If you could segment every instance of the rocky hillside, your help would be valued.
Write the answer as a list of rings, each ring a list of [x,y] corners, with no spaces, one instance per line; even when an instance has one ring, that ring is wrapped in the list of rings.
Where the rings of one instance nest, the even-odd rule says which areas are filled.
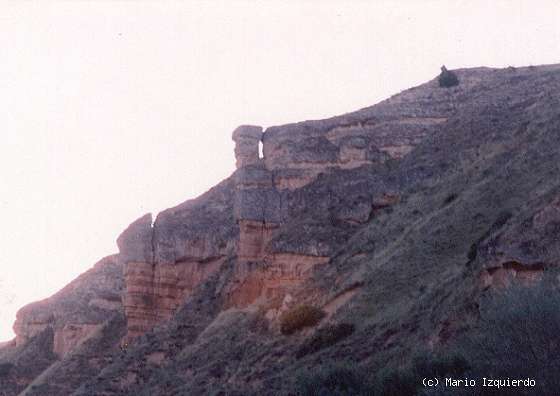
[[[154,221],[150,213],[132,223],[117,239],[119,254],[106,258],[50,299],[22,308],[15,323],[16,341],[0,349],[0,394],[51,395],[206,395],[295,394],[302,391],[295,379],[303,373],[334,361],[345,361],[372,373],[390,365],[400,366],[417,349],[435,351],[444,348],[476,323],[482,297],[515,283],[536,284],[547,269],[556,267],[560,255],[560,65],[499,69],[480,68],[455,70],[460,84],[441,88],[437,78],[365,109],[333,118],[272,127],[242,126],[234,130],[236,172],[200,197],[159,213]],[[258,142],[263,144],[263,158],[259,158]]]

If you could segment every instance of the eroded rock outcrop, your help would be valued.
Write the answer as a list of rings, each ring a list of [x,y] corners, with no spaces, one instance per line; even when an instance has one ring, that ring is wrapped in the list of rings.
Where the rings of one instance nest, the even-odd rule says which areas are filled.
[[[257,301],[264,302],[283,299],[293,289],[308,277],[315,265],[328,261],[328,257],[310,254],[300,254],[296,252],[276,252],[272,247],[271,242],[275,233],[284,225],[287,214],[287,207],[283,205],[290,192],[281,192],[274,181],[274,171],[267,168],[266,158],[259,158],[255,148],[258,143],[256,132],[261,130],[255,127],[240,127],[234,131],[232,137],[236,144],[235,150],[237,167],[234,177],[236,185],[235,196],[235,214],[239,227],[239,240],[235,273],[235,279],[229,289],[229,298],[227,306],[244,307]],[[247,140],[240,140],[240,136],[251,132],[251,150]]]
[[[151,215],[145,215],[130,225],[118,238],[119,258],[123,264],[126,284],[124,299],[124,307],[127,320],[127,339],[129,340],[143,334],[159,323],[168,320],[196,287],[215,272],[227,257],[235,253],[238,237],[238,228],[233,216],[234,183],[229,178],[200,197],[160,213],[153,224]]]
[[[18,311],[14,329],[16,336],[16,346],[20,348],[36,336],[48,329],[52,329],[52,352],[59,357],[64,356],[100,328],[112,316],[122,310],[121,294],[124,288],[124,280],[122,274],[122,268],[115,255],[104,258],[100,261],[90,270],[83,274],[59,292],[45,300],[28,305]]]
[[[454,109],[449,104],[448,99],[433,95],[425,90],[419,91],[410,90],[377,105],[354,113],[319,121],[309,121],[277,127],[268,128],[263,135],[263,151],[267,169],[273,171],[276,188],[294,190],[312,182],[321,173],[328,172],[330,168],[350,169],[366,165],[381,164],[390,159],[399,159],[408,153],[428,135],[437,132],[441,124],[445,122]],[[430,107],[423,107],[420,103],[431,100]],[[404,103],[415,105],[413,110]]]
[[[543,272],[547,269],[558,268],[560,253],[560,240],[558,236],[560,232],[560,196],[556,195],[549,200],[545,200],[532,211],[525,214],[526,218],[522,221],[514,219],[510,212],[501,215],[492,228],[488,236],[477,245],[473,245],[473,252],[476,252],[476,259],[483,263],[484,268],[481,274],[481,280],[484,287],[505,287],[516,281],[528,284],[537,282],[543,278]]]
[[[279,298],[308,277],[315,265],[327,262],[334,251],[343,244],[355,229],[398,201],[399,181],[369,175],[356,183],[344,177],[344,172],[364,168],[364,175],[372,172],[370,167],[382,167],[390,159],[401,159],[427,136],[436,133],[461,103],[458,90],[439,90],[435,81],[425,88],[409,90],[372,107],[334,118],[267,128],[249,125],[239,126],[232,135],[235,145],[236,172],[213,191],[160,214],[153,225],[149,215],[137,220],[119,238],[120,258],[124,265],[127,286],[125,305],[130,338],[143,333],[158,323],[171,317],[176,309],[200,283],[215,271],[228,256],[236,255],[236,278],[230,288],[230,305],[245,306],[266,296]],[[341,182],[334,189],[320,180],[320,175],[339,172]],[[478,83],[476,77],[465,76],[461,85],[466,88]],[[263,146],[263,157],[258,156],[261,142]]]
[[[127,285],[124,304],[128,329],[127,338],[131,339],[148,331],[155,325],[169,319],[185,299],[193,290],[197,286],[219,269],[220,265],[224,262],[224,257],[219,258],[184,261],[171,264],[157,264],[138,262],[130,262],[126,264],[125,279]]]
[[[458,94],[453,89],[443,94],[435,83],[427,89],[408,91],[370,108],[346,115],[320,121],[313,121],[268,128],[249,125],[239,126],[232,134],[237,171],[223,183],[228,186],[229,201],[214,206],[210,193],[160,214],[152,227],[149,216],[138,219],[119,239],[120,254],[125,266],[127,285],[125,304],[131,337],[141,334],[162,321],[168,319],[194,288],[220,266],[226,256],[236,255],[236,278],[230,288],[230,305],[244,306],[272,295],[280,299],[308,277],[315,265],[325,263],[356,229],[399,201],[400,181],[371,174],[372,168],[381,167],[390,159],[401,159],[426,137],[437,132],[460,103],[450,107],[450,99]],[[363,168],[365,177],[356,182],[346,178],[344,172]],[[336,187],[321,181],[320,174],[340,174]],[[213,222],[201,221],[201,213],[191,209],[195,207],[208,214]],[[263,143],[263,157],[259,157],[259,145]],[[470,79],[466,77],[464,85],[468,86]]]
[[[310,276],[314,267],[327,262],[330,257],[283,253],[285,254],[267,254],[261,261],[241,261],[236,267],[235,280],[228,294],[229,299],[226,306],[245,307],[256,302],[275,309],[283,302],[285,297],[289,295]]]
[[[237,254],[240,261],[255,261],[262,260],[266,254],[266,248],[272,237],[273,231],[281,225],[282,217],[281,196],[274,185],[272,172],[266,169],[264,160],[259,158],[257,151],[251,150],[253,158],[247,158],[246,154],[237,154],[242,150],[237,147],[241,144],[238,137],[239,128],[233,132],[233,138],[236,143],[235,153],[238,167],[234,175],[235,185],[235,203],[234,207],[235,217],[240,229],[240,239]],[[254,140],[254,144],[259,143]]]
[[[235,142],[235,149],[236,167],[239,168],[249,165],[257,164],[259,161],[259,144],[261,141],[263,132],[262,127],[256,126],[244,125],[235,129],[232,135],[232,138]]]

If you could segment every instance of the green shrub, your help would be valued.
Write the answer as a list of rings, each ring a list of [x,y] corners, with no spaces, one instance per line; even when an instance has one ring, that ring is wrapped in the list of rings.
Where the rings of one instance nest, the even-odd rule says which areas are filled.
[[[0,377],[4,377],[8,375],[14,367],[13,364],[9,363],[1,363],[0,366]]]
[[[414,373],[420,378],[429,377],[437,377],[442,378],[447,376],[458,377],[464,374],[470,367],[466,359],[462,355],[456,354],[422,354],[415,357],[412,364]]]
[[[452,193],[445,198],[444,202],[444,206],[449,204],[456,200],[458,198],[458,194],[454,193]]]
[[[293,333],[306,327],[314,326],[316,324],[325,316],[325,313],[320,309],[316,307],[308,305],[300,305],[284,313],[280,318],[281,330],[282,334],[288,335]]]
[[[557,338],[560,333],[560,292],[556,285],[556,273],[545,271],[544,279],[537,285],[530,287],[519,285],[514,285],[507,289],[489,296],[482,300],[480,313],[481,317],[477,328],[464,339],[461,343],[464,352],[472,366],[472,376],[481,376],[499,378],[534,378],[537,386],[530,391],[543,396],[557,395],[560,388],[560,343]],[[488,395],[488,389],[480,395]]]
[[[512,213],[509,211],[501,211],[498,215],[496,219],[491,228],[492,233],[493,232],[500,229],[502,227],[507,223],[512,216]]]
[[[300,396],[360,396],[373,395],[373,388],[363,379],[367,378],[367,374],[350,362],[344,364],[332,364],[321,367],[311,372],[307,372],[299,376],[296,381],[296,394]]]
[[[477,252],[480,244],[494,233],[503,227],[509,220],[512,216],[512,213],[508,211],[503,211],[498,214],[496,219],[490,228],[477,240],[471,245],[467,257],[471,262],[475,260],[477,256]]]
[[[422,378],[440,378],[440,382],[446,377],[460,378],[469,369],[469,365],[464,357],[456,354],[442,354],[424,353],[416,356],[405,367],[393,368],[389,367],[382,370],[377,374],[375,384],[376,395],[385,396],[414,396],[424,390],[422,382]]]
[[[337,323],[339,324],[328,325],[322,328],[318,329],[316,333],[308,340],[304,342],[296,353],[296,357],[300,358],[306,355],[314,353],[324,348],[329,347],[349,336],[354,332],[355,328],[353,324],[343,323]]]
[[[469,370],[469,366],[463,356],[452,354],[448,355],[442,354],[424,353],[416,356],[402,367],[387,366],[372,376],[370,372],[348,362],[343,364],[326,364],[313,370],[306,371],[298,376],[296,380],[296,394],[302,396],[385,396],[412,396],[423,395],[426,390],[422,383],[422,378],[440,378],[440,383],[446,377],[460,378]]]
[[[472,243],[474,244],[471,244],[468,252],[467,257],[469,261],[473,261],[477,258],[478,244],[476,243]]]
[[[459,84],[459,80],[456,74],[448,70],[447,70],[445,66],[442,66],[441,71],[441,72],[438,78],[439,86],[442,87],[447,88],[451,87],[456,86]]]
[[[409,368],[402,369],[396,368],[385,368],[378,373],[377,376],[375,390],[376,390],[375,395],[388,396],[415,396],[417,389],[421,383],[421,379],[417,378],[414,372]]]

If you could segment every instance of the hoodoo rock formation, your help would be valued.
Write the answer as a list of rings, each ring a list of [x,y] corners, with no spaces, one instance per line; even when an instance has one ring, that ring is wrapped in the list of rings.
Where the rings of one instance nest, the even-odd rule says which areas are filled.
[[[235,150],[234,150],[237,168],[241,168],[248,165],[258,164],[259,160],[259,144],[261,141],[263,132],[262,127],[245,125],[237,128],[232,134],[232,138],[235,142]]]
[[[484,295],[515,283],[535,284],[560,263],[560,98],[560,65],[538,67],[497,69],[480,68],[453,70],[459,84],[441,88],[437,78],[396,95],[374,106],[333,118],[272,127],[240,126],[233,133],[236,169],[232,175],[201,196],[159,213],[154,221],[150,213],[133,222],[117,239],[119,254],[106,258],[51,298],[23,308],[17,315],[15,341],[0,347],[0,395],[111,395],[294,394],[295,378],[310,368],[334,360],[349,359],[372,372],[389,363],[398,365],[420,347],[437,349],[480,318],[479,303]],[[304,330],[283,334],[282,321],[296,307],[320,314]]]

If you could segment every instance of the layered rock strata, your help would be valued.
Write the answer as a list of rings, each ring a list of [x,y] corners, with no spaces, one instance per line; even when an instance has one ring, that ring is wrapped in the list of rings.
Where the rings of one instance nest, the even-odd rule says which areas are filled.
[[[560,195],[554,195],[547,201],[540,203],[535,210],[525,213],[526,218],[521,222],[513,220],[511,212],[502,212],[498,217],[484,239],[472,246],[472,251],[476,252],[475,259],[483,263],[484,268],[481,274],[481,280],[484,287],[505,287],[514,282],[521,282],[527,284],[534,283],[542,279],[545,269],[558,268],[558,257],[560,257],[560,247],[558,243],[558,235],[560,231]]]
[[[233,183],[228,179],[202,196],[160,213],[153,224],[151,214],[143,216],[130,225],[118,238],[119,258],[123,265],[126,284],[126,290],[124,296],[124,307],[127,320],[127,341],[143,334],[157,324],[169,319],[194,289],[217,270],[227,257],[235,253],[238,237],[238,228],[233,217]]]
[[[256,126],[245,125],[239,127],[233,132],[232,137],[235,142],[235,147],[234,151],[236,160],[236,167],[239,168],[249,165],[257,164],[259,161],[259,146],[262,136],[262,127]]]
[[[230,288],[228,305],[243,307],[258,301],[263,302],[283,299],[292,290],[308,277],[315,265],[328,261],[328,257],[316,255],[302,255],[295,252],[282,253],[274,250],[271,245],[274,235],[283,225],[288,214],[286,204],[290,192],[281,192],[274,181],[274,171],[267,168],[266,158],[259,158],[257,148],[261,137],[256,134],[258,127],[244,126],[235,130],[232,137],[236,144],[235,150],[238,167],[235,174],[236,192],[234,211],[239,227],[239,241],[235,274],[235,280]],[[240,140],[240,136],[250,135],[252,139],[250,147],[247,140]],[[247,157],[250,152],[254,158]]]
[[[90,270],[79,277],[55,295],[42,301],[31,304],[18,311],[14,329],[16,336],[16,347],[23,346],[40,333],[44,333],[48,329],[52,329],[53,338],[52,342],[53,348],[52,352],[59,357],[64,356],[102,327],[105,321],[122,309],[121,296],[124,285],[121,267],[116,256],[110,256],[101,260]]]
[[[237,169],[233,175],[207,194],[159,214],[153,226],[149,217],[143,218],[120,236],[120,258],[125,268],[127,288],[125,306],[131,337],[143,333],[158,323],[171,317],[178,306],[229,257],[235,257],[235,279],[229,287],[230,305],[244,306],[266,297],[287,295],[293,286],[307,278],[315,266],[328,260],[361,226],[388,211],[399,202],[401,192],[428,171],[413,167],[405,174],[392,174],[390,169],[397,160],[406,161],[407,154],[424,141],[444,131],[451,116],[462,109],[467,113],[481,107],[488,112],[502,104],[486,102],[485,92],[500,88],[504,78],[496,78],[484,68],[461,71],[461,85],[441,90],[436,80],[396,95],[372,107],[324,120],[310,121],[267,128],[249,125],[240,126],[232,134]],[[504,75],[516,84],[527,77],[514,71],[506,71]],[[501,262],[526,262],[510,256],[501,258]],[[262,142],[263,157],[259,157],[259,146]],[[510,106],[526,106],[522,102]]]
[[[334,251],[345,242],[353,229],[368,221],[379,212],[399,201],[394,182],[372,178],[349,190],[329,191],[322,195],[318,194],[321,185],[308,188],[321,174],[354,169],[382,166],[390,159],[402,158],[428,135],[436,133],[456,107],[448,105],[457,92],[450,89],[444,96],[434,89],[411,90],[371,108],[321,121],[310,121],[265,129],[251,125],[239,126],[232,134],[237,171],[215,191],[159,214],[152,227],[150,215],[140,219],[121,235],[119,247],[127,284],[125,307],[131,338],[144,333],[158,323],[171,317],[176,309],[200,283],[213,273],[228,256],[236,255],[236,278],[230,288],[230,305],[245,306],[267,296],[279,298],[308,277],[315,265],[326,262]],[[263,146],[263,157],[258,156],[261,142]],[[430,106],[423,105],[430,100]]]

